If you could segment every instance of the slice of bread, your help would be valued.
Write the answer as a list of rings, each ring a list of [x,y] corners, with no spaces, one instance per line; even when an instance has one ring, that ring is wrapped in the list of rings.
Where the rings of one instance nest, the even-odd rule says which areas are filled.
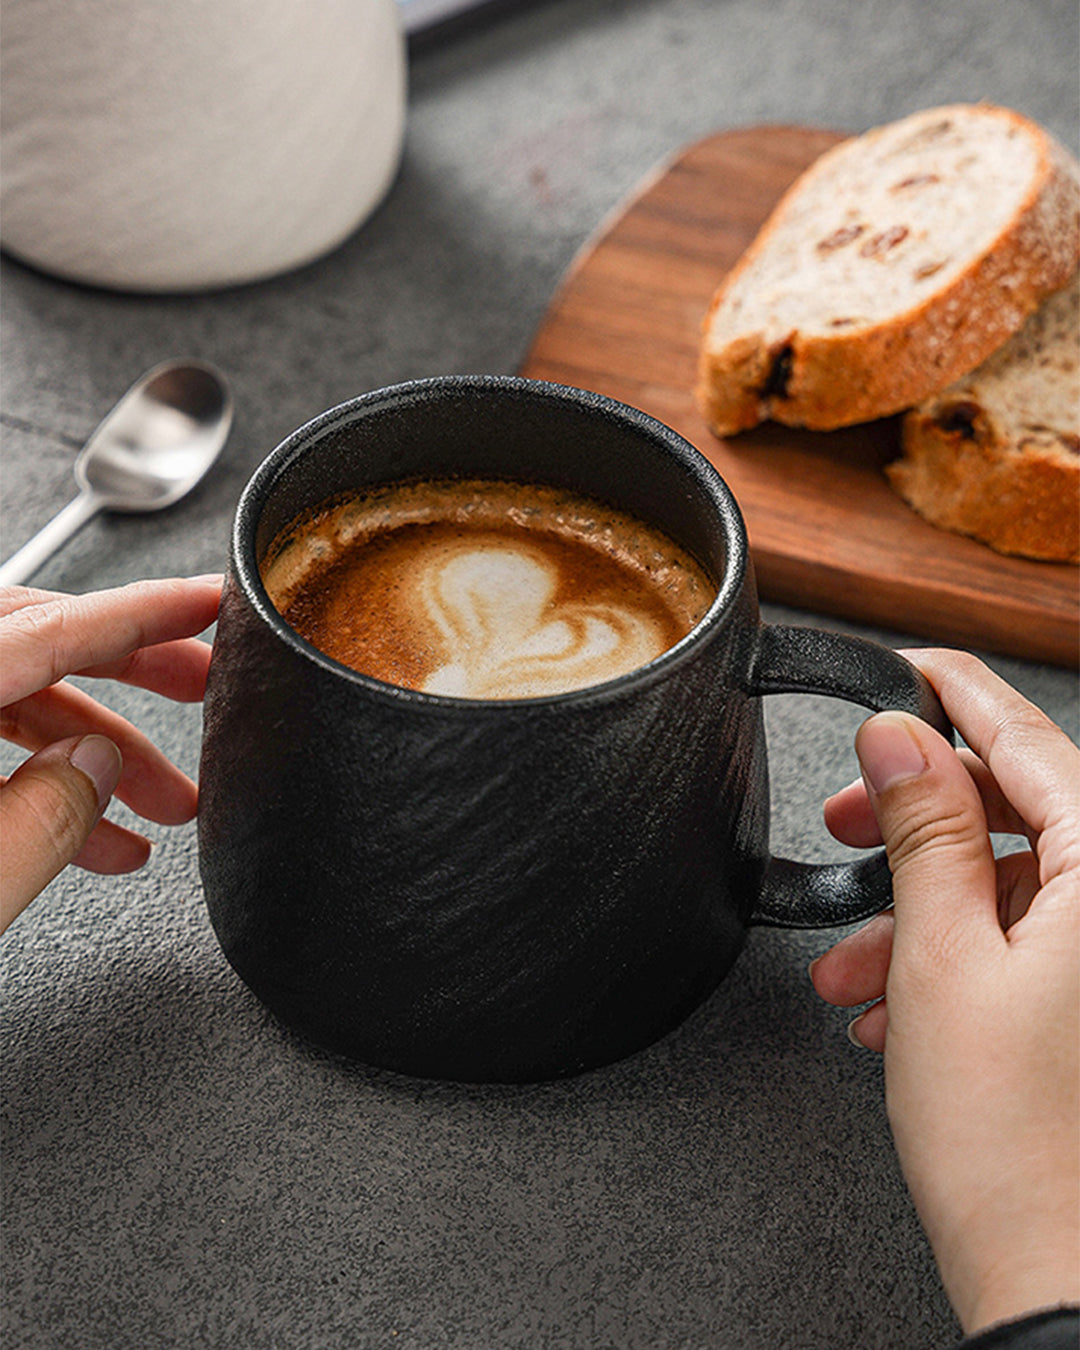
[[[902,427],[903,457],[887,467],[888,477],[901,496],[929,522],[951,531],[968,534],[1002,552],[1046,560],[1080,562],[1080,272],[1069,286],[1050,298],[1012,339],[972,372],[904,416]]]
[[[911,406],[973,368],[1016,332],[1047,295],[1062,287],[1080,262],[1080,165],[1039,126],[1012,111],[980,104],[948,106],[921,112],[839,144],[819,158],[789,189],[742,258],[719,287],[704,320],[696,394],[704,417],[719,435],[730,435],[768,419],[822,430],[882,417]]]

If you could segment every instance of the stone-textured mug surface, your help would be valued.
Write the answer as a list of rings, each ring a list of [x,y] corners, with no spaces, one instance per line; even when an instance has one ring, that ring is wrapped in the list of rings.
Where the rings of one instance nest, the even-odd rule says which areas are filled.
[[[403,1073],[468,1080],[523,1081],[567,1075],[617,1060],[670,1031],[712,991],[736,958],[752,923],[823,927],[867,916],[889,903],[889,875],[882,855],[820,868],[770,857],[768,777],[760,695],[791,690],[833,694],[871,708],[907,708],[950,732],[935,696],[921,674],[889,649],[827,632],[762,625],[742,518],[728,488],[700,454],[662,423],[597,395],[508,377],[446,377],[381,390],[332,410],[292,435],[259,468],[240,501],[207,692],[200,788],[200,862],[210,917],[229,961],[254,992],[283,1020],[321,1045]],[[260,579],[261,556],[290,520],[337,494],[396,480],[455,476],[535,482],[592,496],[657,526],[697,559],[719,585],[715,602],[691,634],[648,665],[603,684],[546,697],[481,702],[384,684],[340,665],[297,636],[272,605]]]

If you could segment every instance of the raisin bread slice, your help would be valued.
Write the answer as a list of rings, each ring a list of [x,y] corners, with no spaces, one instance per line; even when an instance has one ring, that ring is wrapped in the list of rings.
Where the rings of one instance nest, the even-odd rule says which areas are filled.
[[[1063,286],[1080,261],[1080,165],[1039,126],[1010,110],[980,104],[948,106],[922,112],[841,143],[818,159],[789,189],[740,261],[719,287],[704,320],[696,396],[704,416],[716,433],[727,436],[768,419],[825,430],[881,417],[911,406],[970,370],[1010,337],[1049,294]]]
[[[950,531],[968,534],[1002,552],[1046,560],[1080,562],[1080,272],[1070,285],[1047,301],[1016,335],[978,368],[906,415],[902,425],[903,457],[886,468],[890,480],[901,496],[928,521]]]

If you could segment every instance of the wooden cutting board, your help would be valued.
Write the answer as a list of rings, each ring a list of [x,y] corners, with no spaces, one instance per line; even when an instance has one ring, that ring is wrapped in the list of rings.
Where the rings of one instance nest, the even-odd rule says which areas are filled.
[[[819,129],[765,126],[723,132],[696,143],[663,165],[583,249],[567,274],[537,331],[521,374],[601,392],[646,411],[676,429],[712,461],[734,492],[745,514],[762,597],[939,641],[1072,666],[1080,644],[1078,568],[1004,557],[971,540],[934,529],[909,509],[889,486],[881,467],[898,453],[898,419],[889,419],[825,434],[768,425],[726,441],[713,436],[696,409],[692,393],[701,320],[714,289],[754,236],[782,192],[811,161],[842,137]]]

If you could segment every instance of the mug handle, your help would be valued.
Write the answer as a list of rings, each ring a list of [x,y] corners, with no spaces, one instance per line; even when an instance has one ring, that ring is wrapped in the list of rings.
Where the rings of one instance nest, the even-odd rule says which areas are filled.
[[[750,693],[758,695],[798,692],[836,696],[875,711],[894,709],[917,715],[955,744],[954,731],[934,690],[922,673],[890,648],[854,637],[818,629],[762,624],[750,682]],[[759,896],[749,921],[752,925],[792,928],[814,928],[844,925],[873,916],[891,904],[891,877],[884,849],[848,863],[815,865],[773,856],[768,863]]]

